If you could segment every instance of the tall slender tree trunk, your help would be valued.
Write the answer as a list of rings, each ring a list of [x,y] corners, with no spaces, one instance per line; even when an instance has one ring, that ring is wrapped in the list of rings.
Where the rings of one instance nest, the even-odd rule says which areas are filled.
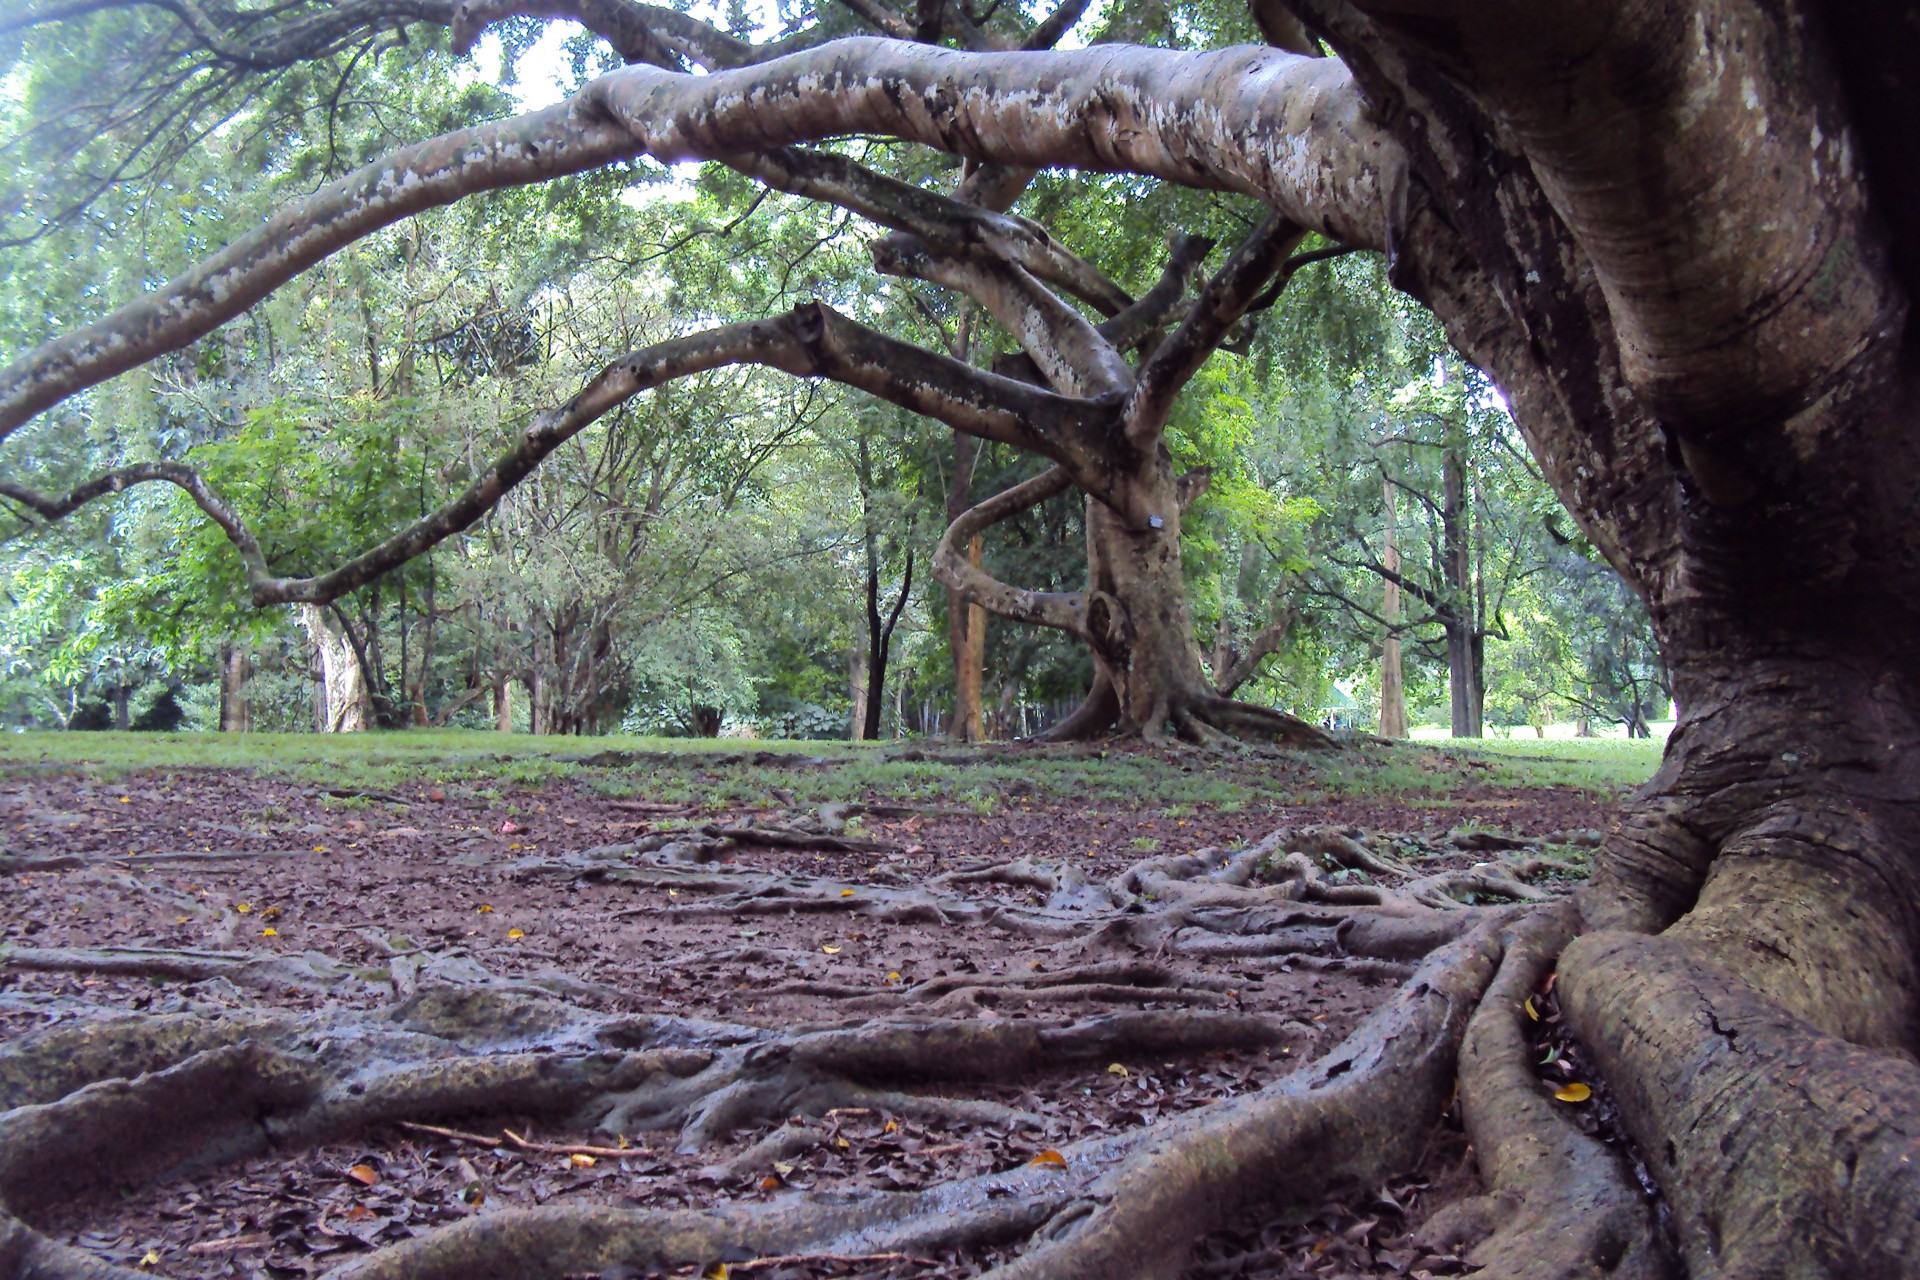
[[[950,583],[946,587],[948,636],[955,691],[954,711],[948,735],[965,743],[983,741],[985,736],[982,700],[986,611]],[[949,523],[961,518],[971,503],[971,490],[978,445],[974,438],[958,431],[952,432],[954,465],[948,488],[946,510]],[[976,533],[967,543],[968,562],[979,570],[983,555],[983,537]]]
[[[1388,626],[1382,645],[1382,660],[1380,688],[1379,735],[1391,739],[1407,738],[1410,731],[1406,704],[1400,639],[1393,627],[1397,623],[1400,610],[1400,587],[1391,576],[1384,581],[1382,615]],[[1396,497],[1393,485],[1388,481],[1384,486],[1386,518],[1383,563],[1390,573],[1398,573],[1401,567],[1396,538]]]
[[[852,708],[849,736],[853,741],[865,740],[869,691],[867,664],[869,655],[866,647],[859,647],[850,652],[848,666],[848,685]]]
[[[1443,565],[1448,599],[1443,613],[1449,666],[1451,734],[1458,739],[1483,737],[1483,699],[1481,688],[1483,643],[1473,603],[1471,514],[1463,449],[1451,441],[1443,453]]]
[[[492,688],[492,705],[496,731],[510,734],[513,730],[513,721],[511,695],[512,681],[508,676],[501,676],[495,679]]]
[[[242,646],[228,644],[221,649],[220,706],[220,731],[229,733],[250,732],[253,726],[253,708],[246,688],[251,672],[250,655]]]

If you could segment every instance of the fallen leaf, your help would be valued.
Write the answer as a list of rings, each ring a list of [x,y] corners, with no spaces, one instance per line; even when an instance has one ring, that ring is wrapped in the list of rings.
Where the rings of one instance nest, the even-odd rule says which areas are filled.
[[[350,1222],[360,1222],[372,1217],[373,1213],[364,1205],[355,1203],[345,1215],[345,1219]]]
[[[261,912],[262,918],[268,920],[272,920],[281,917],[284,913],[282,908],[276,905],[268,907]]]
[[[1579,1103],[1587,1101],[1592,1096],[1592,1090],[1587,1084],[1575,1081],[1562,1086],[1554,1092],[1554,1097],[1558,1100],[1569,1103]]]
[[[715,1262],[704,1269],[701,1274],[703,1280],[729,1280],[729,1269],[725,1262]]]
[[[509,930],[506,935],[509,940],[519,940],[526,936],[524,930],[516,927]]]
[[[371,1166],[364,1164],[356,1164],[346,1171],[347,1177],[367,1187],[379,1186],[380,1180],[379,1174]]]
[[[773,1166],[775,1172],[783,1178],[789,1176],[793,1173],[795,1167],[792,1163],[775,1162]]]
[[[1540,1015],[1534,1004],[1531,996],[1525,1000],[1523,1007],[1530,1019],[1536,1022],[1540,1020]]]
[[[902,981],[902,975],[897,971],[891,971],[887,974],[886,981]],[[181,923],[186,923],[183,917]]]
[[[842,890],[840,894],[842,898],[852,897],[855,896],[855,890],[851,888],[847,888]]]
[[[509,819],[502,822],[498,829],[500,834],[511,834],[519,830],[518,824]]]
[[[491,913],[495,910],[490,904],[482,904],[477,907],[477,912],[482,914]]]
[[[896,1122],[892,1120],[888,1120],[884,1127],[884,1132],[891,1133],[898,1131],[898,1126]]]
[[[1058,1150],[1046,1149],[1035,1156],[1029,1161],[1030,1165],[1043,1167],[1062,1168],[1067,1167],[1067,1160]]]
[[[119,802],[123,804],[127,804],[131,803],[131,798],[128,796],[123,796],[119,798]],[[157,1262],[157,1258],[154,1260]]]
[[[823,945],[821,949],[824,953],[831,955],[836,955],[840,953],[842,949],[840,946],[830,945]]]
[[[763,1191],[775,1191],[784,1185],[783,1180],[776,1174],[770,1173],[763,1178],[759,1184],[759,1189]]]
[[[851,1143],[844,1137],[840,1137],[835,1140],[835,1147],[843,1150],[850,1149]]]
[[[317,845],[313,847],[313,852],[323,854],[329,851],[325,846]]]
[[[234,904],[236,912],[242,914],[249,914],[252,910],[250,903],[244,902]]]
[[[262,937],[278,937],[277,929],[270,927],[262,929]]]
[[[1106,1073],[1118,1076],[1124,1079],[1130,1077],[1130,1073],[1128,1068],[1122,1064],[1117,1062],[1109,1065]]]
[[[161,1260],[159,1251],[150,1249],[141,1258],[139,1264],[142,1268],[157,1266]],[[124,797],[122,803],[126,802]]]
[[[574,1153],[569,1156],[569,1163],[576,1168],[590,1168],[596,1164],[596,1157],[580,1153]]]

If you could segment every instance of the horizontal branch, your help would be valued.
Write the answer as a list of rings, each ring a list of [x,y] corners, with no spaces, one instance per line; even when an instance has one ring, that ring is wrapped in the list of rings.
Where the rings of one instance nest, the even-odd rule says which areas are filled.
[[[285,207],[254,231],[152,293],[85,328],[51,341],[0,372],[0,439],[36,414],[82,389],[195,341],[330,254],[402,218],[479,192],[545,181],[649,154],[666,161],[724,157],[857,133],[893,135],[994,164],[1028,168],[1064,166],[1148,174],[1195,187],[1239,191],[1265,199],[1292,221],[1344,242],[1378,246],[1386,241],[1378,170],[1402,164],[1399,146],[1366,119],[1358,90],[1339,62],[1246,47],[1205,54],[1110,45],[1066,52],[965,53],[881,39],[848,39],[744,69],[694,77],[636,65],[613,71],[556,107],[408,145]]]
[[[806,304],[780,317],[726,326],[655,344],[610,364],[571,400],[534,418],[513,444],[455,498],[361,555],[325,573],[304,577],[274,577],[255,536],[232,507],[195,469],[183,463],[157,462],[118,467],[54,499],[12,482],[0,482],[0,495],[27,507],[46,520],[59,520],[92,501],[150,481],[181,487],[221,528],[242,556],[253,604],[328,603],[375,580],[473,525],[560,445],[635,396],[672,380],[728,365],[759,364],[803,377],[827,377],[936,418],[962,431],[1046,455],[1060,448],[1032,431],[1029,422],[1057,431],[1062,438],[1090,432],[1102,409],[982,371],[866,329],[818,304]]]

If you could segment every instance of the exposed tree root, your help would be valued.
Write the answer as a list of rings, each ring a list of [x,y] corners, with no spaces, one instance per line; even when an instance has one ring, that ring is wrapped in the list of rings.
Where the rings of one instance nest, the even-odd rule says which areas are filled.
[[[1570,904],[1532,915],[1508,928],[1507,959],[1470,1024],[1460,1062],[1460,1095],[1463,1117],[1490,1194],[1451,1206],[1426,1226],[1427,1244],[1447,1252],[1462,1251],[1491,1280],[1594,1280],[1605,1275],[1627,1280],[1660,1280],[1674,1274],[1659,1241],[1651,1204],[1633,1180],[1621,1154],[1577,1129],[1537,1077],[1523,1030],[1523,1003],[1539,988],[1578,927],[1577,910]]]
[[[1191,1007],[1235,1003],[1234,981],[1184,965],[1202,957],[1254,968],[1339,970],[1406,984],[1333,1054],[1258,1093],[1152,1125],[1062,1147],[1065,1166],[1032,1165],[917,1192],[816,1199],[799,1193],[701,1212],[569,1208],[495,1212],[373,1253],[337,1273],[355,1276],[542,1276],[618,1266],[672,1268],[747,1257],[913,1255],[1026,1241],[1001,1276],[1168,1276],[1197,1238],[1233,1215],[1377,1180],[1412,1164],[1453,1089],[1454,1061],[1480,994],[1498,975],[1496,1002],[1531,986],[1563,936],[1564,923],[1526,925],[1528,906],[1462,908],[1442,884],[1351,828],[1282,829],[1250,848],[1149,857],[1106,881],[1028,858],[967,868],[915,886],[891,887],[654,858],[665,846],[626,845],[514,863],[517,875],[564,875],[675,890],[674,903],[638,911],[738,915],[833,911],[869,919],[978,924],[1050,944],[1051,958],[1024,972],[949,974],[888,987],[800,980],[799,987],[882,1017],[851,1028],[785,1031],[670,1017],[591,1014],[538,993],[544,978],[500,980],[458,954],[390,956],[386,970],[355,971],[317,958],[140,949],[12,950],[14,967],[230,981],[263,989],[413,991],[385,1011],[102,1019],[54,1028],[0,1050],[0,1205],[31,1227],[52,1204],[165,1171],[323,1141],[397,1121],[438,1131],[467,1118],[526,1114],[619,1136],[656,1130],[685,1153],[712,1149],[745,1129],[766,1135],[709,1167],[721,1179],[748,1178],[817,1143],[849,1109],[1013,1132],[1042,1122],[1016,1105],[916,1088],[1014,1079],[1067,1066],[1280,1046],[1299,1031],[1269,1017]],[[1131,1004],[1160,1006],[1059,1025],[976,1015],[997,1005]],[[1474,1025],[1490,1099],[1526,1073],[1489,1013]],[[19,1226],[14,1254],[44,1272],[65,1255]],[[1534,868],[1511,861],[1473,869],[1478,893],[1504,876],[1525,889]],[[852,812],[832,812],[784,830],[839,841]],[[621,1153],[624,1146],[506,1140],[511,1147]],[[1519,1169],[1510,1143],[1489,1127],[1488,1150]],[[723,954],[772,964],[785,953],[738,947]],[[570,992],[621,995],[569,979]]]

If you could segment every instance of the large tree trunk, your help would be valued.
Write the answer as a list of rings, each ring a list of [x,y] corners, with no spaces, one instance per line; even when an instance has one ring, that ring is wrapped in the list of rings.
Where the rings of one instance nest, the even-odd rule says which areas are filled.
[[[315,651],[321,676],[320,684],[324,703],[324,716],[319,727],[324,732],[361,732],[370,729],[372,721],[372,700],[362,667],[350,639],[323,607],[304,604],[298,616]]]
[[[980,742],[985,738],[982,700],[986,611],[950,584],[946,587],[948,636],[955,691],[954,710],[948,733],[962,742]],[[948,487],[946,510],[949,523],[959,519],[971,504],[971,491],[978,441],[957,430],[952,433],[954,464]],[[968,562],[978,571],[982,563],[984,540],[978,533],[967,541]],[[964,358],[964,348],[957,354]]]

